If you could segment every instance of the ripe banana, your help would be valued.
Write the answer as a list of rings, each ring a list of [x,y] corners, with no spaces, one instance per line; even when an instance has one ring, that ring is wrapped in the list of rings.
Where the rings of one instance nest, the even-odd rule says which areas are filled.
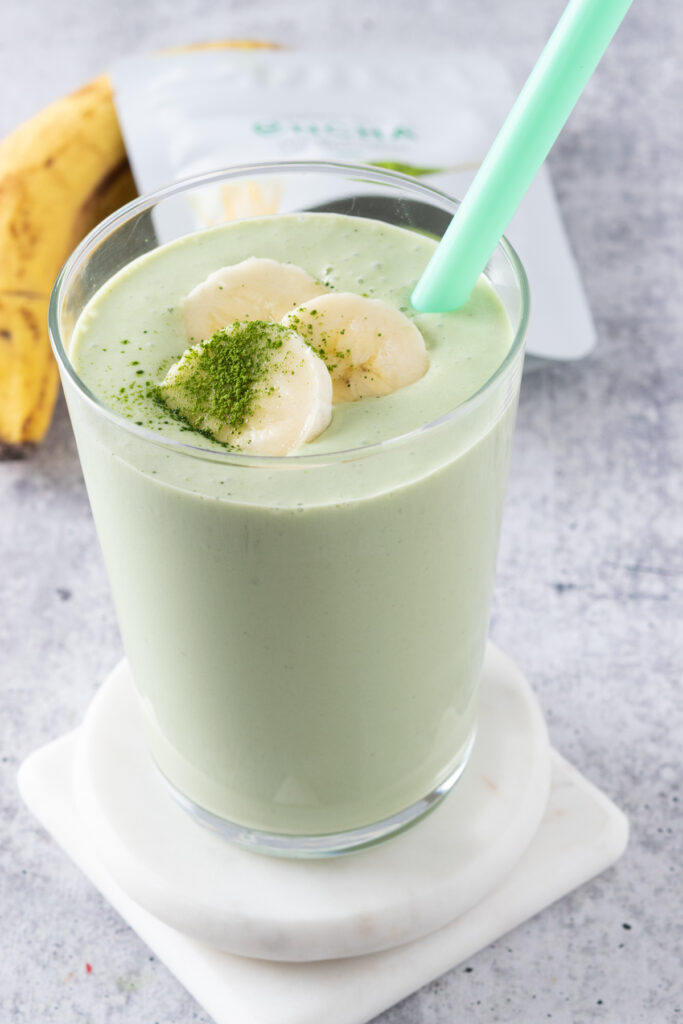
[[[197,429],[208,433],[217,440],[256,455],[285,455],[316,437],[329,425],[332,412],[332,382],[324,362],[296,332],[277,323],[245,319],[217,331],[207,340],[190,347],[170,369],[156,391],[156,397]]]
[[[57,392],[57,370],[50,349],[47,328],[47,310],[51,288],[62,263],[81,238],[105,216],[137,195],[116,117],[109,80],[105,75],[43,110],[0,143],[0,246],[3,252],[0,267],[0,442],[12,445],[41,440],[48,427]]]
[[[330,293],[307,301],[283,318],[282,323],[297,330],[324,360],[332,376],[334,403],[351,402],[363,397],[387,395],[421,378],[428,370],[429,360],[423,337],[415,324],[395,308],[380,300],[366,298],[353,293]]]
[[[237,264],[221,268],[209,276],[188,294],[183,307],[184,325],[189,341],[196,342],[211,337],[215,331],[235,321],[244,319],[278,321],[296,306],[326,291],[325,287],[298,266],[281,263],[273,259],[252,257]]]
[[[74,246],[102,219],[137,195],[116,116],[109,78],[104,74],[74,93],[53,103],[0,142],[0,396],[0,446],[40,441],[48,428],[57,392],[57,369],[51,354],[47,330],[48,299],[58,271]],[[273,44],[235,39],[175,49],[273,48]]]

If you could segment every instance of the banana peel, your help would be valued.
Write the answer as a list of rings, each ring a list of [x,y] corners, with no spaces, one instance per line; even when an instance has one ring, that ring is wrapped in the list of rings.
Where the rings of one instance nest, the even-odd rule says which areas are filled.
[[[14,445],[41,440],[48,428],[57,394],[57,368],[51,353],[47,329],[47,311],[51,287],[66,256],[87,232],[109,213],[137,195],[114,107],[109,77],[103,75],[76,92],[50,105],[0,143],[0,236],[3,256],[0,266],[0,443]]]
[[[53,282],[69,253],[96,224],[137,195],[117,118],[110,80],[103,74],[82,88],[48,106],[0,142],[0,447],[0,454],[16,454],[18,446],[42,440],[49,426],[58,390],[58,371],[50,349],[46,317]],[[272,48],[272,44],[244,40],[203,44],[178,49],[217,48]]]

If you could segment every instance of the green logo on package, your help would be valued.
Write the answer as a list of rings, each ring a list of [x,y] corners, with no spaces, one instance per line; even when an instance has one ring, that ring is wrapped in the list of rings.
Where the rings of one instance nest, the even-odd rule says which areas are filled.
[[[381,142],[407,140],[417,140],[417,133],[411,128],[401,125],[385,128],[362,125],[336,124],[332,122],[304,121],[255,121],[252,126],[254,132],[259,135],[270,136],[287,134],[334,138],[341,141],[348,140],[373,140]]]

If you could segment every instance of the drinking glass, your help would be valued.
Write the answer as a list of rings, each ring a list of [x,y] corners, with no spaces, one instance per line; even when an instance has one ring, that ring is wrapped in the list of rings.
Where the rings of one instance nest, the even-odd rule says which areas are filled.
[[[276,197],[282,212],[313,210],[378,220],[439,238],[456,210],[458,202],[420,181],[376,168],[328,163],[284,163],[233,168],[182,182],[137,199],[104,221],[80,244],[59,275],[50,305],[50,329],[151,758],[176,797],[195,817],[255,850],[288,856],[327,856],[368,845],[407,827],[436,805],[461,777],[475,738],[478,680],[482,669],[508,462],[522,366],[528,303],[526,276],[511,246],[503,239],[485,271],[511,319],[513,342],[502,364],[471,399],[405,435],[352,450],[272,457],[206,449],[197,435],[180,444],[119,415],[89,390],[68,358],[75,325],[86,304],[118,271],[163,244],[196,230],[193,211],[210,208],[215,195]]]

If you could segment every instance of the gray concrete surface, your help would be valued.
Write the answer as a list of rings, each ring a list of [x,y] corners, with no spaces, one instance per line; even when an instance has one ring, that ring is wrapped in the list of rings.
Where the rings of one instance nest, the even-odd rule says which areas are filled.
[[[616,867],[383,1015],[380,1024],[451,1024],[455,1022],[668,1022],[683,1019],[681,757],[683,734],[683,393],[682,356],[683,142],[681,131],[683,8],[664,0],[638,0],[549,160],[556,188],[599,331],[597,352],[580,364],[548,366],[524,379],[493,621],[493,636],[527,672],[540,697],[556,747],[630,815],[633,831],[628,852]],[[206,1015],[74,868],[21,805],[14,782],[18,764],[36,746],[77,725],[97,684],[122,651],[66,411],[61,402],[45,444],[21,461],[0,462],[0,819],[0,1021],[15,1024],[162,1024],[209,1023]],[[421,3],[348,0],[340,5],[313,0],[139,3],[105,5],[7,0],[0,39],[3,76],[0,134],[124,54],[193,39],[250,35],[308,48],[331,38],[370,48],[394,41],[441,49],[484,45],[501,59],[519,85],[563,6],[561,0],[425,0]]]

